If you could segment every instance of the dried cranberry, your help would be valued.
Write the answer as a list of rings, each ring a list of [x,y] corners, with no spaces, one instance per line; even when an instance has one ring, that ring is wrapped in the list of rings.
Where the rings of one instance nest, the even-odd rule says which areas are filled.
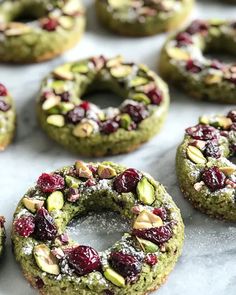
[[[87,101],[83,101],[79,106],[85,110],[86,113],[90,108],[90,103]]]
[[[190,59],[190,60],[187,61],[186,66],[186,70],[189,72],[194,73],[198,73],[202,71],[203,67],[201,63],[199,61]]]
[[[14,222],[14,227],[16,232],[21,236],[24,237],[28,237],[34,232],[35,228],[35,221],[33,216],[23,216],[19,218]]]
[[[42,279],[40,277],[36,277],[35,281],[35,285],[37,289],[42,289],[44,287],[44,283]]]
[[[69,102],[70,100],[70,92],[68,91],[66,91],[60,94],[61,100],[61,101],[65,102]]]
[[[117,131],[119,127],[119,125],[116,121],[111,119],[112,120],[108,120],[102,123],[101,124],[101,132],[108,135]]]
[[[11,107],[9,104],[2,100],[0,100],[0,111],[5,112],[7,112]]]
[[[161,208],[156,208],[152,211],[155,215],[159,216],[162,220],[166,220],[167,218],[167,212],[165,208],[163,207],[159,207]]]
[[[154,254],[148,254],[145,259],[145,261],[148,265],[153,266],[157,264],[158,260],[157,256]]]
[[[231,119],[233,121],[231,122],[236,122],[236,110],[231,110],[227,115],[227,117]]]
[[[59,22],[55,19],[49,18],[45,19],[42,22],[42,27],[43,29],[51,32],[51,31],[55,31],[58,26],[59,26]]]
[[[110,255],[109,260],[108,258],[109,263],[113,269],[125,278],[130,277],[134,277],[141,272],[142,265],[140,261],[134,256],[133,255],[125,254],[121,252],[112,252]]]
[[[37,182],[37,185],[42,192],[47,193],[51,193],[57,190],[59,190],[63,189],[65,185],[64,178],[58,174],[51,174],[43,173],[39,178]]]
[[[133,234],[138,237],[141,238],[145,239],[157,244],[162,244],[168,241],[172,236],[172,231],[170,225],[164,225],[164,226],[147,229],[133,229]]]
[[[190,34],[191,35],[198,33],[206,33],[208,30],[209,24],[208,26],[207,22],[200,20],[195,20],[195,22],[194,20],[186,30],[186,32]]]
[[[146,93],[147,95],[150,99],[152,104],[156,105],[160,105],[161,101],[162,103],[163,97],[163,96],[160,90],[155,88],[151,90],[147,93]]]
[[[218,144],[212,141],[209,141],[206,145],[204,150],[204,154],[206,157],[219,158],[221,155],[220,149]]]
[[[75,270],[78,275],[82,276],[92,272],[100,270],[101,264],[100,258],[98,252],[94,249],[92,247],[86,246],[76,246],[78,247],[71,248],[67,253],[67,259],[69,263],[70,266]]]
[[[7,91],[6,87],[2,84],[0,82],[0,96],[6,96],[7,95]]]
[[[104,291],[104,295],[114,295],[116,294],[112,291],[107,289],[107,290]]]
[[[224,173],[222,173],[218,167],[214,166],[212,167],[203,171],[201,176],[202,180],[212,192],[224,188],[225,186],[226,177]]]
[[[179,46],[183,46],[193,44],[192,38],[190,34],[186,32],[181,32],[177,35],[176,39],[178,43]]]
[[[135,169],[131,168],[129,168],[115,178],[113,185],[114,185],[114,189],[119,193],[123,193],[132,192],[136,190],[137,185],[141,178],[141,174]]]
[[[37,238],[42,241],[52,240],[56,237],[57,233],[57,229],[53,218],[51,217],[49,213],[46,209],[42,207],[38,210],[36,215],[35,218],[35,229],[34,233],[36,237]]]
[[[139,123],[145,119],[147,116],[148,118],[148,113],[147,109],[144,105],[140,104],[126,104],[121,110],[122,113],[126,113],[129,114],[132,119],[135,123]]]
[[[193,127],[191,127],[186,129],[186,133],[192,137],[193,138],[199,140],[210,140],[217,139],[219,134],[218,130],[211,126],[207,125],[202,125],[200,124]]]
[[[79,106],[76,106],[74,109],[69,112],[68,111],[67,118],[67,119],[69,123],[76,124],[80,122],[84,117],[85,119],[86,114],[85,110],[83,110],[85,109]]]

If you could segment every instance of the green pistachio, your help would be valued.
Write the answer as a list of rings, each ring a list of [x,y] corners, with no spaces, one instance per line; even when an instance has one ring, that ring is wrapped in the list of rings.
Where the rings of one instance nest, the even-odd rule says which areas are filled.
[[[51,115],[47,117],[47,122],[50,126],[51,125],[58,127],[63,127],[65,124],[65,120],[64,116],[55,114],[56,115]]]
[[[151,205],[155,200],[155,190],[153,186],[147,179],[148,178],[143,177],[139,182],[137,186],[137,194],[139,199],[143,204],[147,205]]]
[[[189,145],[187,149],[187,154],[189,159],[196,164],[204,164],[208,161],[207,160],[204,156],[202,152],[196,147],[191,145]]]

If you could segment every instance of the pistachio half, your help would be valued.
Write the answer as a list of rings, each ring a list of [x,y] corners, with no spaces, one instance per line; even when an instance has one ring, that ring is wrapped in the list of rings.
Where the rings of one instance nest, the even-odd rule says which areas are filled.
[[[135,229],[148,229],[156,227],[159,227],[163,225],[163,223],[162,219],[158,216],[147,210],[143,210],[138,216],[135,221],[133,227]]]
[[[52,254],[50,249],[44,244],[40,244],[36,246],[35,246],[33,250],[33,254],[36,262],[39,268],[43,271],[50,274],[55,275],[59,275],[60,271],[57,258]]]
[[[100,164],[98,167],[98,171],[97,169],[98,174],[101,179],[109,179],[115,177],[117,174],[114,168],[111,167],[106,165]]]
[[[155,200],[155,190],[153,186],[148,180],[147,178],[143,177],[139,182],[137,186],[137,194],[139,199],[143,204],[147,205],[151,205]]]
[[[204,156],[202,152],[196,147],[191,145],[189,145],[187,149],[187,154],[189,159],[196,164],[204,164],[208,161],[207,160]]]
[[[75,165],[76,171],[79,176],[79,177],[86,178],[92,178],[93,176],[92,172],[89,168],[84,162],[80,161],[76,161]]]

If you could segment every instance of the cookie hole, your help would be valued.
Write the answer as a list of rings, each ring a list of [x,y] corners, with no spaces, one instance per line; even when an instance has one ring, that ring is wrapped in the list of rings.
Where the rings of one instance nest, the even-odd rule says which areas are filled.
[[[91,102],[103,109],[105,108],[112,107],[116,107],[116,108],[120,106],[124,100],[124,98],[120,97],[117,95],[111,92],[107,91],[100,91],[96,92],[95,94],[95,92],[83,95],[83,99]]]
[[[73,219],[71,223],[67,227],[67,232],[72,239],[77,242],[81,245],[88,245],[95,248],[98,251],[103,251],[110,247],[122,237],[124,233],[130,231],[130,224],[129,220],[128,220],[117,213],[109,211],[104,212],[91,212],[86,215],[79,218]]]

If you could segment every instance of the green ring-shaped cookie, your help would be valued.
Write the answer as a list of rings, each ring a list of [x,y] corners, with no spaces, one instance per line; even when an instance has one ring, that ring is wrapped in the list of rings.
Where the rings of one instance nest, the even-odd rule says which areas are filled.
[[[39,62],[53,58],[74,46],[81,37],[85,26],[85,22],[84,9],[79,0],[73,0],[63,1],[57,0],[53,1],[35,0],[21,0],[17,1],[9,0],[2,0],[0,6],[0,16],[1,20],[0,29],[0,62],[7,62],[24,63],[35,62]],[[31,17],[36,20],[23,22],[17,19],[26,19]]]
[[[116,154],[128,152],[136,148],[158,133],[164,121],[168,109],[169,101],[168,87],[157,75],[144,65],[139,65],[131,63],[125,63],[119,55],[118,57],[111,59],[106,59],[103,57],[95,57],[66,64],[57,68],[43,81],[37,106],[39,120],[43,128],[49,136],[65,147],[77,153],[92,156],[101,156],[109,154]],[[68,119],[75,110],[83,111],[80,106],[87,109],[87,103],[83,103],[82,99],[84,94],[93,91],[98,91],[100,90],[106,90],[114,92],[125,100],[119,108],[110,108],[102,109],[93,104],[89,103],[89,110],[76,120]],[[115,125],[113,134],[104,126],[112,121]],[[127,111],[125,105],[133,106],[130,108],[141,109],[141,113]]]
[[[183,141],[177,150],[176,163],[176,169],[180,187],[184,195],[196,208],[210,216],[231,221],[236,221],[236,200],[235,196],[236,178],[236,165],[230,160],[234,153],[236,141],[235,122],[235,118],[229,113],[228,117],[221,115],[212,115],[200,117],[198,125],[186,129],[186,133]],[[232,114],[236,114],[235,110]]]
[[[236,56],[236,26],[235,22],[216,19],[205,21],[201,21],[197,20],[192,23],[185,29],[170,37],[164,46],[161,53],[159,67],[162,76],[184,90],[192,96],[199,99],[203,99],[225,103],[236,103],[236,82],[235,65],[222,63],[216,60],[213,60],[204,56],[204,52],[223,52]]]
[[[4,224],[5,220],[3,216],[0,216],[0,257],[2,256],[4,248],[5,240],[5,231]]]
[[[166,2],[161,0],[157,3],[150,1],[144,5],[144,1],[124,0],[96,0],[96,9],[99,20],[109,29],[119,34],[131,36],[145,36],[152,35],[173,29],[180,26],[190,13],[194,4],[194,0],[182,0],[178,1],[174,0]]]
[[[15,134],[16,120],[16,116],[15,107],[12,98],[3,84],[0,83],[0,151],[2,151],[11,143],[13,139]]]
[[[95,163],[85,163],[78,160],[74,165],[62,168],[50,174],[42,174],[34,187],[29,190],[20,201],[14,215],[12,237],[15,256],[20,265],[25,276],[35,288],[39,288],[40,294],[100,295],[109,294],[125,295],[146,294],[162,285],[175,264],[181,252],[184,236],[184,226],[179,210],[163,186],[157,182],[148,174],[132,169],[131,175],[138,174],[138,179],[132,175],[132,192],[130,192],[131,187],[124,192],[117,186],[118,180],[122,178],[124,180],[131,169],[109,162]],[[68,223],[76,216],[86,215],[90,211],[100,211],[102,210],[110,210],[118,213],[129,220],[131,225],[130,232],[124,233],[123,237],[107,250],[99,253],[101,267],[93,269],[86,275],[76,273],[74,266],[70,264],[68,253],[78,245],[69,238],[62,242],[61,235],[65,236],[65,229]],[[114,271],[114,264],[112,274],[107,274],[111,269],[110,258],[111,252],[127,253],[139,260],[139,269],[137,279],[132,282],[118,274],[118,270]],[[142,221],[149,230],[157,230],[163,233],[160,237],[157,232],[151,236],[156,239],[154,243],[147,240],[138,240],[136,231],[140,232],[140,228],[144,228]],[[57,231],[52,238],[45,237],[44,229],[49,227],[46,221],[42,221],[42,213],[55,226]],[[35,228],[29,237],[27,234],[27,225],[35,221]],[[151,266],[149,257],[155,258],[155,263]],[[47,181],[48,177],[56,178],[56,181]],[[46,248],[46,252],[41,253],[37,250]],[[156,207],[157,214],[152,213]],[[24,222],[27,218],[31,222]],[[45,259],[41,258],[46,253]],[[54,185],[54,189],[50,186]]]

